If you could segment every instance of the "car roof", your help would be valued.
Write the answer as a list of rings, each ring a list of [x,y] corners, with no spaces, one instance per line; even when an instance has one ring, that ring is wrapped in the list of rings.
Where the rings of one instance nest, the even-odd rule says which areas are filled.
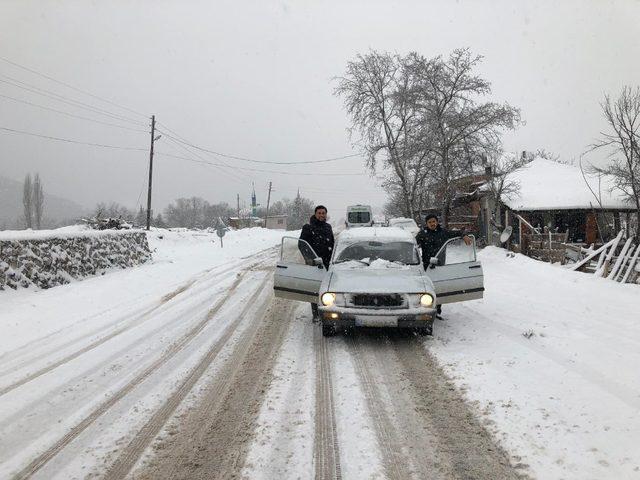
[[[408,231],[400,228],[390,227],[377,227],[368,227],[350,228],[345,230],[340,233],[339,239],[341,242],[346,241],[352,242],[359,241],[369,241],[373,240],[378,241],[399,241],[414,242],[414,236]]]
[[[410,222],[417,225],[414,219],[409,218],[405,217],[395,217],[397,218],[393,218],[389,219],[389,224],[403,223]]]

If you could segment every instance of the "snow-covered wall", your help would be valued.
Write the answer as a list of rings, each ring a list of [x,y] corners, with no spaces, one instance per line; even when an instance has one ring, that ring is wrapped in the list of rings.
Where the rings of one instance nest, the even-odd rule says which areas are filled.
[[[126,231],[77,232],[56,235],[53,230],[49,236],[35,231],[30,235],[26,232],[18,236],[0,235],[0,290],[34,286],[41,288],[48,288],[67,283],[73,280],[100,273],[111,268],[127,268],[147,262],[152,258],[145,233],[141,231]]]

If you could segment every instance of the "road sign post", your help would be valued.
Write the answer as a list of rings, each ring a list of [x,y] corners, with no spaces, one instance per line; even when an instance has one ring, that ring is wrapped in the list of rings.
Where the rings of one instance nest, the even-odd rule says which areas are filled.
[[[223,247],[223,238],[226,232],[226,231],[223,227],[219,227],[216,229],[216,233],[219,238],[220,238],[221,248]]]

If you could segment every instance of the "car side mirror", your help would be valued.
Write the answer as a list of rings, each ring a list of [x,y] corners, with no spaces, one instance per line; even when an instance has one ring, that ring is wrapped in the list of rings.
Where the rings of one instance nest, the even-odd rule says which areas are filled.
[[[322,258],[318,257],[317,257],[313,259],[313,264],[319,268],[324,268],[324,264]]]
[[[439,259],[436,257],[431,257],[429,263],[429,268],[433,268],[432,269],[439,265]]]

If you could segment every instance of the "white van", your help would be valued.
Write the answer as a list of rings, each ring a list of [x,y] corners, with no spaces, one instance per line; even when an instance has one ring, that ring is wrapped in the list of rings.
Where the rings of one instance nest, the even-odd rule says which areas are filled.
[[[347,214],[345,224],[346,228],[361,227],[368,227],[373,225],[373,220],[371,207],[368,205],[355,205],[347,207]]]

